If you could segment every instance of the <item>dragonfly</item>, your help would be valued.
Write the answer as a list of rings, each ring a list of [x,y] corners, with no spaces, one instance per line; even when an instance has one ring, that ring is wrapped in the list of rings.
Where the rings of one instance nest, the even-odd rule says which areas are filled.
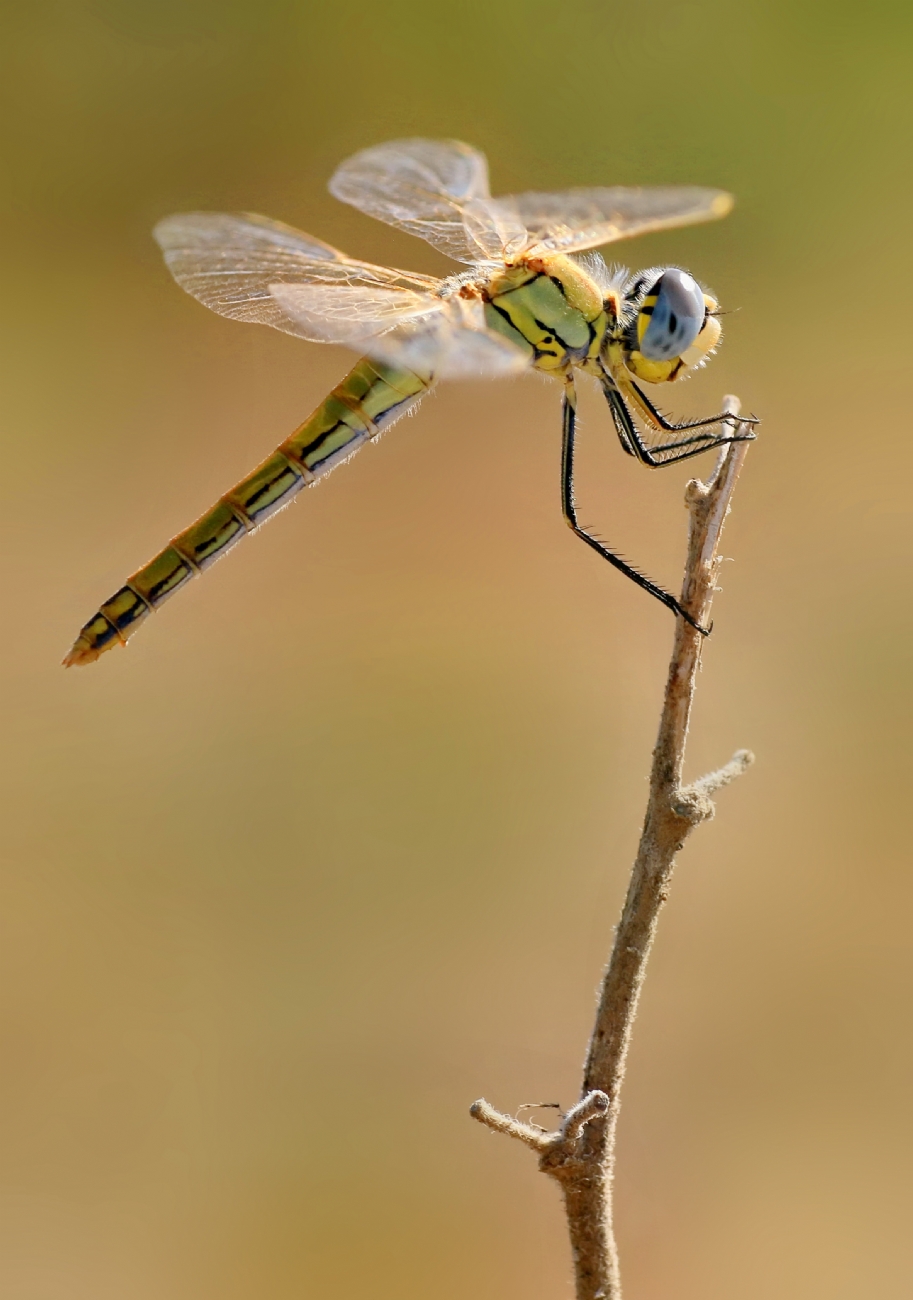
[[[124,583],[82,628],[64,664],[85,665],[116,645],[123,645],[154,610],[309,486],[378,437],[426,394],[437,381],[457,377],[500,377],[534,369],[562,384],[561,504],[572,531],[606,561],[703,634],[707,632],[673,596],[578,522],[574,481],[578,373],[592,376],[602,388],[622,450],[650,468],[666,466],[728,443],[754,437],[752,419],[735,422],[725,413],[676,423],[661,412],[642,387],[678,381],[704,364],[722,339],[718,303],[688,272],[670,265],[628,273],[590,250],[633,236],[721,218],[734,202],[725,191],[701,187],[595,187],[491,197],[486,156],[463,142],[420,139],[392,141],[362,150],[338,166],[328,188],[337,199],[426,241],[465,268],[442,279],[355,260],[316,238],[259,215],[194,212],[166,217],[153,230],[175,281],[197,300],[226,318],[264,324],[307,340],[345,345],[363,354],[344,378],[279,448]]]

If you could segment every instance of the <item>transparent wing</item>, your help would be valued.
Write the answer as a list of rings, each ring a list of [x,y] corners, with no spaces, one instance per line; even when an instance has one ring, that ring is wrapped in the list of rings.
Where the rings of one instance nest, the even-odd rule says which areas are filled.
[[[499,198],[496,204],[528,231],[528,243],[523,251],[530,255],[552,252],[566,253],[583,250],[645,233],[707,221],[725,216],[733,206],[732,196],[721,190],[698,187],[610,187],[573,189],[555,193],[530,192]]]
[[[167,217],[155,227],[154,234],[175,279],[191,296],[225,317],[264,324],[304,338],[320,338],[271,291],[276,285],[312,285],[334,290],[362,291],[363,320],[367,321],[372,303],[380,328],[389,328],[391,310],[414,307],[415,299],[431,293],[439,283],[436,279],[356,261],[317,239],[278,222],[252,214],[188,213]]]
[[[517,255],[580,251],[644,233],[720,218],[731,209],[732,197],[722,191],[698,187],[610,188],[574,189],[557,193],[530,192],[493,199],[490,195],[486,157],[462,142],[414,139],[389,142],[360,152],[339,166],[330,183],[330,193],[365,213],[422,238],[456,260],[469,263],[509,259]]]
[[[467,306],[451,300],[434,316],[401,325],[372,341],[366,347],[367,354],[391,364],[440,378],[461,378],[500,377],[521,372],[531,365],[531,356],[501,336],[485,328],[480,305]]]
[[[413,139],[389,142],[361,151],[340,165],[329,183],[330,192],[337,198],[386,223],[415,234],[454,259],[469,263],[500,260],[523,248],[527,235],[521,220],[490,197],[487,162],[483,155],[462,142]]]
[[[295,323],[297,334],[314,341],[362,346],[370,339],[404,321],[436,314],[444,309],[444,301],[428,292],[419,292],[396,286],[377,287],[359,284],[327,284],[273,283],[269,289],[284,318]]]
[[[520,372],[530,365],[530,355],[486,327],[481,301],[414,295],[414,302],[379,303],[369,300],[369,290],[280,284],[272,288],[284,311],[298,320],[306,337],[346,344],[388,364],[438,378],[493,377]]]

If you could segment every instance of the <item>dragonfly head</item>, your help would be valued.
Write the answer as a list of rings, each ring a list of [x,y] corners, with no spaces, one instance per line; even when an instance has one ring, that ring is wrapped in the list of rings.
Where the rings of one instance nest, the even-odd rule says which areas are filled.
[[[651,383],[671,381],[705,362],[720,340],[721,328],[716,315],[717,304],[688,273],[678,268],[670,267],[641,272],[631,280],[625,290],[625,298],[630,314],[625,340],[627,346],[625,365],[636,377]]]

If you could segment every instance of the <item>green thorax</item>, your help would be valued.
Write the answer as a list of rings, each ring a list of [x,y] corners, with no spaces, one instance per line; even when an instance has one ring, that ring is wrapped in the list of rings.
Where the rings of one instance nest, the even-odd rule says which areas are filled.
[[[608,321],[599,289],[584,269],[567,257],[557,256],[524,262],[498,273],[485,287],[486,298],[485,311],[487,325],[529,353],[535,366],[546,371],[564,370],[568,365],[584,366],[597,358],[604,343]]]

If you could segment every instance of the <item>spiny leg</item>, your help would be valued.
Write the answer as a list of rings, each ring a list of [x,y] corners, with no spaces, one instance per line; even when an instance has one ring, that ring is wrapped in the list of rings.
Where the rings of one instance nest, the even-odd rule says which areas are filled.
[[[673,433],[708,427],[731,421],[732,417],[726,411],[717,415],[696,420],[677,422],[670,421],[654,404],[637,383],[630,379],[629,385],[636,402],[641,408],[646,418],[662,431]],[[740,417],[740,423],[750,425],[758,424],[759,420],[752,416]],[[747,440],[747,436],[743,434],[741,440]]]
[[[565,519],[572,531],[602,557],[636,584],[677,614],[704,636],[709,635],[709,629],[702,627],[682,606],[677,599],[637,570],[595,537],[584,530],[578,522],[574,492],[574,468],[576,417],[576,388],[571,375],[566,378],[562,412],[562,507]]]
[[[610,407],[618,436],[625,451],[635,456],[649,467],[656,468],[675,463],[740,438],[745,435],[722,435],[708,431],[656,446],[651,446],[646,443],[639,431],[623,395],[610,380],[604,383],[604,392]],[[677,451],[681,454],[660,459],[666,452]]]
[[[644,464],[651,468],[659,468],[679,462],[732,442],[754,440],[755,434],[749,433],[716,434],[709,432],[698,433],[672,442],[651,447],[646,444],[635,423],[623,395],[608,376],[602,385],[622,447],[629,454],[633,454]],[[732,416],[723,416],[727,423],[732,424]],[[683,424],[682,428],[697,427]],[[668,455],[671,451],[678,454]]]
[[[614,402],[610,396],[610,390],[617,391],[608,376],[604,376],[603,385],[603,390],[607,400],[617,436],[623,451],[630,456],[638,458],[638,453],[636,447],[631,438],[630,431],[633,421],[623,401]]]

